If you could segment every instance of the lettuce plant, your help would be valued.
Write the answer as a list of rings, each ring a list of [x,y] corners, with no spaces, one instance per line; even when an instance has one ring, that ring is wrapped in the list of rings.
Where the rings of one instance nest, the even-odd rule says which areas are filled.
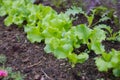
[[[95,62],[97,66],[99,71],[109,71],[107,70],[112,69],[113,73],[116,77],[120,77],[120,51],[117,51],[113,49],[111,52],[107,53],[106,52],[102,53],[102,56],[95,59],[97,60]]]
[[[8,15],[5,20],[5,24],[6,26],[10,26],[11,24],[15,24],[21,26],[26,19],[27,15],[28,17],[29,11],[27,10],[27,6],[33,3],[30,2],[30,0],[24,0],[18,1],[20,0],[13,0],[15,1],[11,0],[0,0],[2,1],[0,5],[1,5],[0,9],[1,11],[0,16],[3,16]]]
[[[51,8],[47,6],[39,5],[35,5],[25,0],[24,2],[24,0],[20,2],[19,3],[19,0],[17,1],[10,2],[12,3],[11,8],[7,14],[8,15],[6,19],[5,20],[5,24],[8,26],[13,23],[19,25],[23,24],[24,21],[26,21],[26,25],[24,25],[24,29],[27,34],[27,37],[32,43],[37,42],[41,42],[41,40],[44,40],[46,45],[45,48],[44,48],[47,53],[52,53],[59,59],[64,58],[68,58],[70,62],[74,63],[72,64],[81,63],[88,59],[88,54],[85,52],[81,53],[78,55],[72,51],[74,50],[74,49],[79,47],[83,44],[87,44],[89,49],[89,50],[93,50],[97,53],[101,53],[99,52],[104,49],[103,48],[101,49],[102,45],[100,44],[103,39],[104,41],[104,33],[101,29],[101,32],[103,33],[97,34],[97,31],[100,31],[100,29],[94,28],[96,29],[91,29],[86,26],[88,25],[81,24],[77,26],[73,27],[72,26],[72,20],[68,17],[70,16],[63,13],[58,14]],[[94,13],[93,15],[89,17],[88,15],[84,13],[85,15],[88,19],[89,25],[87,26],[90,26],[93,20]],[[100,40],[98,35],[102,36]],[[76,9],[76,13],[80,10],[79,8],[78,11]],[[91,42],[88,41],[90,40]],[[83,59],[82,57],[83,55]],[[15,7],[17,8],[14,8]],[[82,12],[83,14],[83,11]]]

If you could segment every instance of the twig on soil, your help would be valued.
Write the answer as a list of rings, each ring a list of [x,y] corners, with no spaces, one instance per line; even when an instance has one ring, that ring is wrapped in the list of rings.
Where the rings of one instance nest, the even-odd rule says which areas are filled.
[[[40,64],[42,62],[40,61],[36,63],[28,66],[27,68],[30,68]]]
[[[43,70],[41,67],[41,70],[45,76],[47,78],[51,80],[55,80],[51,78],[43,71]]]

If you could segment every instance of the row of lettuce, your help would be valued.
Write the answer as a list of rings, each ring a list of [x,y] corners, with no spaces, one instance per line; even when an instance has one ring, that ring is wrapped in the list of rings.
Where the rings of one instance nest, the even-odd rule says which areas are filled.
[[[43,4],[36,5],[31,2],[31,0],[0,0],[0,16],[6,16],[4,22],[6,26],[10,26],[11,24],[15,24],[19,26],[17,27],[23,27],[25,32],[26,32],[28,40],[32,43],[44,41],[44,42],[46,45],[44,49],[46,52],[47,53],[51,53],[56,57],[59,59],[62,59],[67,58],[69,61],[73,66],[77,63],[82,63],[86,61],[89,57],[90,51],[92,50],[99,56],[95,58],[96,67],[97,66],[99,71],[107,71],[112,68],[114,76],[119,77],[120,75],[120,51],[113,50],[108,53],[107,51],[106,53],[104,46],[102,45],[102,41],[105,40],[106,40],[106,32],[100,28],[103,27],[109,27],[103,24],[94,26],[94,28],[92,29],[88,27],[90,25],[84,24],[80,24],[76,26],[73,26],[72,21],[68,15],[64,13],[58,13],[50,7],[46,6],[41,5]],[[79,47],[84,44],[88,47],[85,51],[78,54],[77,55],[74,51],[75,48],[79,48]],[[89,20],[91,19],[90,17]]]

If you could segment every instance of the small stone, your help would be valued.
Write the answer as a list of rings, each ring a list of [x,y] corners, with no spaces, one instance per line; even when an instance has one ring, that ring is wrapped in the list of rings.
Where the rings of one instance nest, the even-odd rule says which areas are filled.
[[[36,74],[34,77],[35,80],[38,80],[40,77],[40,75]]]
[[[45,80],[44,76],[42,76],[40,80]]]

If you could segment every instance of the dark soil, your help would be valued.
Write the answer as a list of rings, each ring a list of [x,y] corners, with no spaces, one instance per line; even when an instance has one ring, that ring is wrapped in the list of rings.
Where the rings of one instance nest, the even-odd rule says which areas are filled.
[[[23,80],[95,80],[103,78],[105,80],[120,80],[120,78],[116,78],[113,76],[111,71],[107,72],[100,72],[98,71],[94,61],[93,57],[91,57],[83,64],[77,64],[73,69],[71,66],[68,62],[67,60],[59,60],[55,58],[52,54],[46,54],[44,51],[44,43],[40,43],[32,44],[26,39],[26,34],[25,34],[23,29],[17,28],[16,24],[9,27],[4,26],[3,19],[5,18],[0,18],[0,54],[2,54],[6,55],[7,59],[7,61],[5,65],[7,67],[12,67],[14,71],[20,71],[24,76],[25,74],[25,79]],[[106,41],[102,43],[105,45],[106,50],[111,50],[111,48],[116,48],[114,49],[120,50],[120,46],[118,42],[114,43],[113,43],[110,41]],[[82,21],[74,22],[75,24],[80,23],[85,21],[83,19]],[[93,55],[93,52],[91,52],[90,55]]]

